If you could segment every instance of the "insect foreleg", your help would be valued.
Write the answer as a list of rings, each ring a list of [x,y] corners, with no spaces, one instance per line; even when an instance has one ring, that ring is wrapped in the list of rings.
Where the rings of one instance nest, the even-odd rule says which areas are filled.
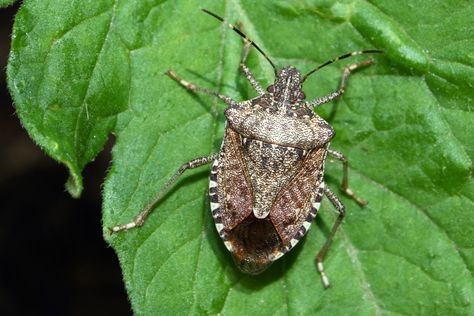
[[[314,100],[307,103],[308,108],[312,109],[317,106],[327,103],[337,98],[343,94],[345,90],[349,76],[352,72],[359,68],[371,65],[375,61],[370,58],[370,59],[357,63],[352,64],[344,68],[342,78],[340,82],[339,89],[336,91],[330,94]]]
[[[316,260],[317,269],[320,274],[323,285],[325,288],[329,288],[330,286],[329,280],[324,270],[323,261],[332,243],[333,238],[345,215],[345,208],[344,206],[333,192],[329,188],[325,187],[324,192],[325,194],[337,210],[339,214],[337,218],[325,243],[317,255]]]
[[[183,79],[179,76],[172,70],[169,70],[164,73],[167,75],[171,78],[176,81],[185,88],[194,92],[198,92],[207,94],[215,96],[219,98],[223,101],[229,106],[235,106],[237,103],[231,98],[214,91],[198,86],[187,81]]]

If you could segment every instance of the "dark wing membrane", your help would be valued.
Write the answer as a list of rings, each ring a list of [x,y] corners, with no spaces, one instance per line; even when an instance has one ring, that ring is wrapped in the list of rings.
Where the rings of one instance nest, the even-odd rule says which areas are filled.
[[[253,200],[251,186],[245,165],[242,157],[241,142],[239,134],[227,127],[224,143],[222,150],[223,154],[220,159],[218,174],[218,195],[221,202],[220,209],[222,222],[225,231],[230,231],[252,213],[252,206]]]
[[[270,214],[270,218],[282,241],[283,246],[289,245],[292,239],[299,240],[300,236],[296,237],[298,232],[308,217],[311,209],[311,197],[315,194],[323,179],[322,175],[327,147],[313,149],[308,155],[297,174],[289,182],[279,193],[274,202]]]

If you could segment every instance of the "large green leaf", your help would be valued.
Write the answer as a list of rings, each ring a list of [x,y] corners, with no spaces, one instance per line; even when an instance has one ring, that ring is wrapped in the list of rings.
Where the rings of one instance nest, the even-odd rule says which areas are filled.
[[[222,3],[179,1],[25,1],[17,16],[8,71],[9,84],[20,118],[34,140],[71,171],[70,191],[78,196],[82,188],[80,171],[101,150],[110,132],[117,134],[112,163],[104,188],[104,236],[117,252],[134,311],[137,315],[208,314],[242,315],[305,314],[338,315],[474,315],[474,183],[472,179],[473,135],[474,31],[474,8],[469,1],[434,1],[397,3],[393,1],[287,1],[278,3],[230,0]],[[341,165],[328,163],[327,182],[346,204],[348,213],[325,263],[333,288],[324,291],[314,265],[314,256],[325,240],[336,215],[326,199],[315,224],[304,241],[260,276],[246,276],[237,271],[214,228],[206,194],[208,167],[187,172],[160,203],[142,228],[111,236],[106,228],[131,220],[184,161],[218,151],[222,137],[224,105],[211,97],[192,95],[162,73],[170,67],[189,81],[218,90],[240,101],[256,96],[237,69],[243,43],[231,30],[198,10],[203,6],[240,25],[280,67],[291,63],[305,72],[332,57],[355,49],[385,49],[385,56],[374,56],[377,64],[352,75],[346,94],[336,103],[317,110],[332,123],[338,133],[331,146],[350,157],[350,186],[370,203],[363,209],[336,190],[341,177]],[[304,85],[308,100],[329,93],[337,87],[343,62],[316,73]],[[248,64],[265,86],[273,80],[270,66],[254,51]]]

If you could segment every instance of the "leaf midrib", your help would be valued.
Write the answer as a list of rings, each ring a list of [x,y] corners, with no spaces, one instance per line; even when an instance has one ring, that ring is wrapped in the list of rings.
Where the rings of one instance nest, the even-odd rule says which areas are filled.
[[[107,31],[96,59],[93,68],[89,77],[87,88],[85,92],[80,106],[80,110],[77,116],[75,127],[74,138],[74,147],[76,151],[79,147],[78,145],[80,129],[79,130],[80,121],[84,111],[85,111],[87,120],[90,119],[87,107],[87,102],[86,102],[91,86],[92,79],[96,70],[102,55],[110,34],[116,15],[116,7],[119,0],[114,0],[111,10],[111,18],[109,22]],[[77,156],[76,158],[81,157],[83,153],[76,152]],[[88,135],[89,136],[92,129],[87,129]],[[80,161],[77,161],[77,165],[80,166],[81,165]]]

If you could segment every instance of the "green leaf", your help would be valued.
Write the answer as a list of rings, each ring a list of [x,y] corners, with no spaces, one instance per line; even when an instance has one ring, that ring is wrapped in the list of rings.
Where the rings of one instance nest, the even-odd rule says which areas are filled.
[[[15,0],[0,0],[0,8],[9,6],[15,3],[17,1]]]
[[[91,1],[87,3],[64,1],[25,1],[16,16],[11,53],[8,67],[9,87],[15,102],[18,115],[31,136],[50,156],[66,165],[71,173],[66,186],[69,192],[76,197],[82,192],[82,179],[81,172],[86,164],[92,160],[104,146],[109,134],[116,126],[117,114],[125,111],[128,107],[130,87],[130,50],[117,31],[116,23],[133,23],[125,17],[117,17],[116,4],[112,1]]]
[[[20,118],[34,140],[54,158],[68,166],[71,173],[70,192],[80,194],[82,169],[102,148],[110,132],[116,135],[112,164],[104,186],[104,236],[117,252],[134,312],[138,315],[174,314],[273,315],[474,315],[474,183],[472,179],[474,140],[472,136],[474,87],[473,7],[469,2],[429,1],[406,4],[385,0],[259,2],[231,0],[224,3],[177,1],[25,1],[16,18],[8,72],[9,84]],[[337,190],[342,175],[340,163],[327,163],[326,181],[346,204],[347,216],[324,263],[333,288],[323,290],[313,259],[325,240],[336,217],[331,204],[324,199],[319,216],[304,241],[260,276],[246,276],[237,270],[215,230],[206,193],[209,166],[186,172],[157,206],[142,228],[110,236],[108,228],[131,220],[185,161],[219,150],[224,125],[223,104],[210,96],[191,94],[162,73],[171,68],[191,82],[217,90],[239,101],[256,95],[238,70],[242,41],[233,31],[200,11],[201,6],[226,17],[232,23],[240,22],[245,32],[280,66],[291,64],[306,72],[328,59],[353,50],[382,48],[387,54],[373,56],[377,63],[352,75],[345,95],[340,100],[317,109],[338,131],[331,147],[344,153],[350,160],[350,186],[370,203],[363,209]],[[309,78],[303,87],[309,100],[335,91],[344,65],[367,58],[362,56],[326,68]],[[272,70],[262,56],[252,50],[249,66],[263,86],[272,82]]]

